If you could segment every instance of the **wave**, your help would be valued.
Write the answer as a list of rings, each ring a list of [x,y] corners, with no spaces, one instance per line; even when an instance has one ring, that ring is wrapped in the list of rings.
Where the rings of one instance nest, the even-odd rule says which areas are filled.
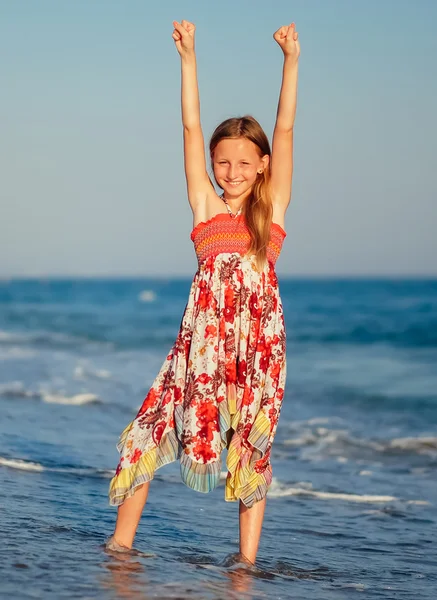
[[[405,437],[390,439],[377,439],[361,438],[353,435],[346,428],[336,429],[317,426],[317,420],[293,423],[289,428],[297,434],[290,438],[279,441],[276,444],[303,450],[301,457],[310,460],[322,457],[335,456],[339,462],[345,462],[349,459],[357,458],[361,460],[375,454],[396,456],[408,454],[424,455],[433,458],[437,458],[437,437],[428,435]]]
[[[323,500],[337,500],[358,503],[386,503],[401,502],[402,500],[394,496],[359,494],[355,494],[344,492],[327,492],[319,490],[314,490],[312,484],[308,482],[298,482],[294,485],[285,484],[273,476],[272,484],[269,489],[269,499],[280,498],[295,496],[301,496]],[[115,469],[99,469],[94,467],[72,466],[46,466],[40,463],[24,459],[4,457],[0,456],[0,466],[22,471],[33,472],[47,472],[72,476],[102,478],[106,479],[114,477]],[[161,474],[156,478],[170,482],[179,482],[180,478],[172,476],[168,478]],[[429,502],[422,500],[403,501],[406,504],[429,505]],[[227,472],[221,472],[220,479],[223,485]]]
[[[409,451],[428,454],[430,452],[434,454],[435,451],[437,451],[437,437],[427,436],[429,437],[423,436],[425,437],[411,437],[399,438],[391,440],[388,445],[388,448],[393,449],[397,449],[405,451]]]
[[[83,393],[70,396],[65,396],[61,394],[42,394],[42,398],[43,402],[53,404],[76,406],[79,406],[92,403],[101,403],[100,398],[96,394],[88,393]]]
[[[112,478],[116,470],[100,469],[92,467],[66,466],[53,467],[44,465],[40,463],[18,458],[10,458],[0,456],[0,466],[7,467],[13,469],[31,472],[47,472],[78,476],[104,478]]]
[[[46,403],[75,406],[80,406],[90,404],[99,404],[103,402],[96,394],[90,393],[81,393],[70,396],[57,393],[51,393],[40,391],[34,391],[27,389],[21,381],[15,381],[4,384],[0,384],[0,397],[15,398],[38,399]]]
[[[142,302],[153,302],[155,301],[157,297],[156,293],[152,290],[142,290],[138,296],[138,299]]]
[[[75,379],[111,379],[112,373],[105,369],[90,369],[89,367],[81,366],[81,365],[76,367],[74,371],[74,375]]]
[[[274,478],[269,491],[269,498],[280,498],[290,496],[303,496],[315,498],[322,500],[339,500],[357,503],[380,503],[401,502],[399,498],[392,496],[362,494],[355,494],[343,492],[326,492],[312,489],[312,484],[306,482],[293,486],[285,484]],[[405,502],[408,504],[429,505],[429,502],[422,500],[409,500]]]

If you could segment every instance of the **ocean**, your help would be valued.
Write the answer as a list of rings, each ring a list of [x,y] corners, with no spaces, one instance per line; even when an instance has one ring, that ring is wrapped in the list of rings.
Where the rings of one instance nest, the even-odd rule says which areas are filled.
[[[224,483],[209,495],[196,493],[181,484],[177,462],[157,471],[135,542],[136,552],[123,556],[104,551],[104,542],[113,529],[117,509],[109,506],[106,490],[119,458],[115,446],[122,429],[134,416],[175,339],[188,295],[191,279],[75,279],[3,280],[0,287],[0,598],[70,599],[75,598],[280,599],[331,600],[359,598],[435,600],[437,587],[437,280],[365,279],[279,279],[288,337],[287,387],[272,455],[274,480],[270,490],[256,569],[243,568],[232,557],[238,550],[238,504],[224,502]]]

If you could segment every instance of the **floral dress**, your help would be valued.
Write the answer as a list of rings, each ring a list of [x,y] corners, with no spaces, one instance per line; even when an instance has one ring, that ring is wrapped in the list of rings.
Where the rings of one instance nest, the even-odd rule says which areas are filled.
[[[209,493],[220,481],[222,451],[227,447],[225,497],[227,501],[241,500],[248,507],[265,497],[272,478],[270,455],[284,393],[286,373],[286,340],[283,312],[274,265],[279,254],[286,234],[280,226],[273,223],[267,253],[268,261],[263,269],[258,269],[253,255],[247,255],[250,237],[243,215],[233,218],[228,214],[220,213],[211,219],[196,226],[191,235],[199,262],[175,344],[170,351],[135,418],[123,431],[117,446],[121,456],[109,493],[111,505],[120,505],[140,485],[151,480],[159,467],[179,459],[183,483],[195,490]]]

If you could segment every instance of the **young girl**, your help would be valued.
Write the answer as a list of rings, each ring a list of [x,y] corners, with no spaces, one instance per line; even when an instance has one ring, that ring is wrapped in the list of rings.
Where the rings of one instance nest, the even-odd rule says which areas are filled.
[[[222,452],[227,447],[225,500],[240,502],[240,557],[251,564],[255,562],[262,525],[267,491],[272,479],[270,455],[284,393],[286,370],[284,318],[274,266],[286,234],[283,229],[285,213],[291,198],[293,134],[296,106],[298,63],[300,48],[294,23],[280,28],[273,36],[284,53],[283,78],[271,153],[267,137],[256,120],[250,116],[228,119],[217,127],[210,142],[210,156],[216,185],[224,192],[218,196],[208,176],[201,125],[194,38],[195,26],[187,21],[174,22],[173,38],[181,59],[182,77],[182,110],[185,168],[189,202],[194,216],[194,228],[191,234],[198,260],[198,267],[176,341],[135,418],[122,433],[118,446],[122,457],[110,486],[110,503],[119,507],[115,531],[106,544],[110,550],[127,551],[131,548],[155,469],[179,458],[183,483],[197,491],[209,492],[219,484]]]

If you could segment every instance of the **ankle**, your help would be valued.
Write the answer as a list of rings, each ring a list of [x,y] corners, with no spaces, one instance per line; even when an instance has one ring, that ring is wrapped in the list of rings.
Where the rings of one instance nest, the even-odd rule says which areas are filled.
[[[114,535],[111,535],[106,542],[106,548],[113,551],[118,552],[129,552],[132,548],[132,546],[126,544],[121,540],[117,538],[116,539]]]
[[[255,557],[253,561],[250,559],[240,550],[239,555],[240,561],[250,566],[254,566],[255,564]]]
[[[112,537],[114,542],[124,548],[128,549],[132,549],[132,545],[134,544],[126,542],[121,536],[121,539],[118,535],[116,538],[114,534]]]

